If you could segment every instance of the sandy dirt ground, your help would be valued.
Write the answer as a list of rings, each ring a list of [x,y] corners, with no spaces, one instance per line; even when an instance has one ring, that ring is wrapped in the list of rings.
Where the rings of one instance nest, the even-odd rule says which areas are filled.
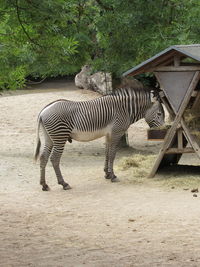
[[[71,185],[72,190],[64,191],[57,183],[51,164],[47,165],[47,181],[52,191],[43,192],[39,184],[39,163],[35,164],[33,160],[37,116],[39,112],[46,104],[57,99],[64,98],[75,100],[83,100],[96,97],[95,93],[76,89],[72,83],[66,82],[59,82],[55,83],[46,83],[31,90],[26,90],[9,94],[3,94],[0,98],[0,226],[0,266],[5,267],[41,266],[54,267],[71,267],[78,266],[105,267],[114,266],[118,267],[139,266],[151,267],[158,266],[200,266],[200,196],[193,197],[190,186],[176,187],[163,183],[162,179],[151,179],[151,182],[134,182],[131,171],[123,171],[117,167],[122,157],[132,155],[137,152],[158,154],[161,143],[150,142],[146,140],[146,125],[142,120],[129,130],[129,138],[132,149],[119,151],[116,160],[116,172],[121,182],[113,183],[104,179],[103,167],[104,161],[104,138],[92,142],[67,144],[62,159],[62,171],[66,180]],[[195,179],[199,179],[197,173]]]

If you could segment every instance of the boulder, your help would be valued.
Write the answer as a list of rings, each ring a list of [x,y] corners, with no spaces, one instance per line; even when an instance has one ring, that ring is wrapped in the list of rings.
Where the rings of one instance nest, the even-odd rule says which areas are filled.
[[[132,89],[139,88],[143,88],[143,84],[137,80],[133,78],[128,77],[124,77],[120,79],[112,81],[112,76],[110,73],[104,72],[97,72],[91,75],[91,69],[89,65],[86,65],[82,67],[81,72],[76,75],[75,78],[75,85],[79,88],[83,89],[87,89],[98,92],[99,93],[103,95],[109,94],[114,90],[112,89],[123,88],[134,88]]]
[[[82,67],[81,72],[76,75],[75,78],[75,84],[78,88],[83,89],[88,89],[88,79],[90,76],[91,69],[89,65],[86,65]]]
[[[112,92],[112,77],[110,73],[100,72],[94,73],[93,75],[89,74],[91,73],[91,69],[89,65],[86,65],[82,67],[81,72],[76,75],[75,78],[75,85],[79,88],[83,89],[87,89],[95,91],[103,95],[104,95],[108,94]]]
[[[110,73],[98,72],[89,77],[88,82],[88,88],[91,90],[98,92],[103,95],[106,95],[112,92],[112,77]]]

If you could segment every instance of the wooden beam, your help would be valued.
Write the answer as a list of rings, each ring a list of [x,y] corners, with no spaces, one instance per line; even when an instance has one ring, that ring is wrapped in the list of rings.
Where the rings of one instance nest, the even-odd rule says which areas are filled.
[[[182,129],[179,129],[177,133],[178,143],[178,149],[181,150],[183,149],[183,134]]]
[[[160,65],[167,60],[170,60],[168,59],[172,58],[172,63],[173,62],[173,58],[172,57],[178,52],[176,51],[172,51],[174,50],[170,51],[166,54],[161,57],[159,57],[152,61],[146,64],[141,66],[141,67],[134,71],[128,74],[128,76],[135,76],[142,73],[149,72],[153,72],[154,67]]]
[[[186,147],[188,148],[181,148],[183,149],[175,148],[170,148],[166,150],[165,154],[176,154],[191,153],[195,153],[194,149],[190,147]]]
[[[197,84],[200,78],[200,73],[198,70],[194,75],[189,87],[183,100],[180,107],[178,112],[176,115],[174,122],[172,126],[168,131],[165,137],[164,141],[163,146],[160,151],[157,159],[148,177],[150,178],[154,177],[155,174],[165,154],[167,149],[169,149],[171,143],[177,130],[177,128],[181,120],[181,118],[186,108],[193,91]],[[188,138],[188,139],[192,139],[191,138],[190,134],[188,134],[187,129],[184,124],[184,121],[182,119],[183,123],[183,124],[181,123]],[[191,144],[194,149],[195,149],[196,153],[200,156],[200,152],[199,147],[194,148],[194,144],[193,145]]]
[[[163,139],[165,138],[161,139],[148,139],[148,141],[156,141],[157,142],[165,140]]]
[[[173,72],[192,71],[199,71],[200,69],[200,63],[199,65],[193,66],[161,66],[155,67],[151,69],[152,72],[156,71],[167,72],[171,72],[169,71]]]

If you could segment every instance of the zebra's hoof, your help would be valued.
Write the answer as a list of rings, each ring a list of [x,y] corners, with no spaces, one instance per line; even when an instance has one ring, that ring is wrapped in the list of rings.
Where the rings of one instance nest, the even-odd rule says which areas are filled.
[[[63,185],[63,189],[66,190],[72,189],[70,188],[72,187],[68,184],[64,184],[66,185]]]
[[[42,190],[45,191],[50,191],[50,189],[48,185],[46,184],[47,185],[43,185]]]
[[[109,174],[105,174],[105,179],[111,179],[111,176]]]
[[[121,180],[116,177],[115,177],[111,179],[111,182],[121,182],[119,181]]]
[[[113,173],[109,172],[105,174],[105,179],[111,179],[111,180],[116,178],[116,177]]]

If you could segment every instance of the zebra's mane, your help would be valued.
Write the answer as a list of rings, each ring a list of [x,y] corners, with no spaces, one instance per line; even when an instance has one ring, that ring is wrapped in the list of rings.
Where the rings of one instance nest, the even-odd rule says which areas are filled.
[[[129,93],[131,94],[133,92],[143,92],[149,94],[150,94],[150,91],[152,91],[148,88],[136,88],[127,87],[123,88],[119,88],[110,93],[110,95],[116,96],[120,94]]]
[[[85,100],[87,101],[85,102],[90,101],[94,102],[98,101],[98,99],[111,96],[125,96],[129,95],[129,96],[133,95],[134,92],[138,92],[150,95],[150,92],[153,91],[155,96],[159,93],[155,90],[155,91],[149,88],[139,88],[123,87],[124,88],[119,88],[115,90],[109,94],[95,98],[90,100]],[[71,100],[63,99],[58,99],[56,100],[51,102],[44,107],[40,112],[38,117],[39,117],[41,112],[46,108],[54,103],[62,101],[65,102],[71,102]],[[86,101],[75,101],[78,102],[84,102]]]
[[[144,94],[144,95],[148,95],[150,98],[152,103],[156,102],[154,101],[159,101],[157,102],[162,103],[162,101],[159,94],[159,89],[150,87],[152,88],[146,87],[142,88],[124,87],[120,87],[122,88],[118,88],[109,94],[107,95],[114,96],[125,97],[129,96],[131,97],[136,94],[139,93],[139,95]]]

